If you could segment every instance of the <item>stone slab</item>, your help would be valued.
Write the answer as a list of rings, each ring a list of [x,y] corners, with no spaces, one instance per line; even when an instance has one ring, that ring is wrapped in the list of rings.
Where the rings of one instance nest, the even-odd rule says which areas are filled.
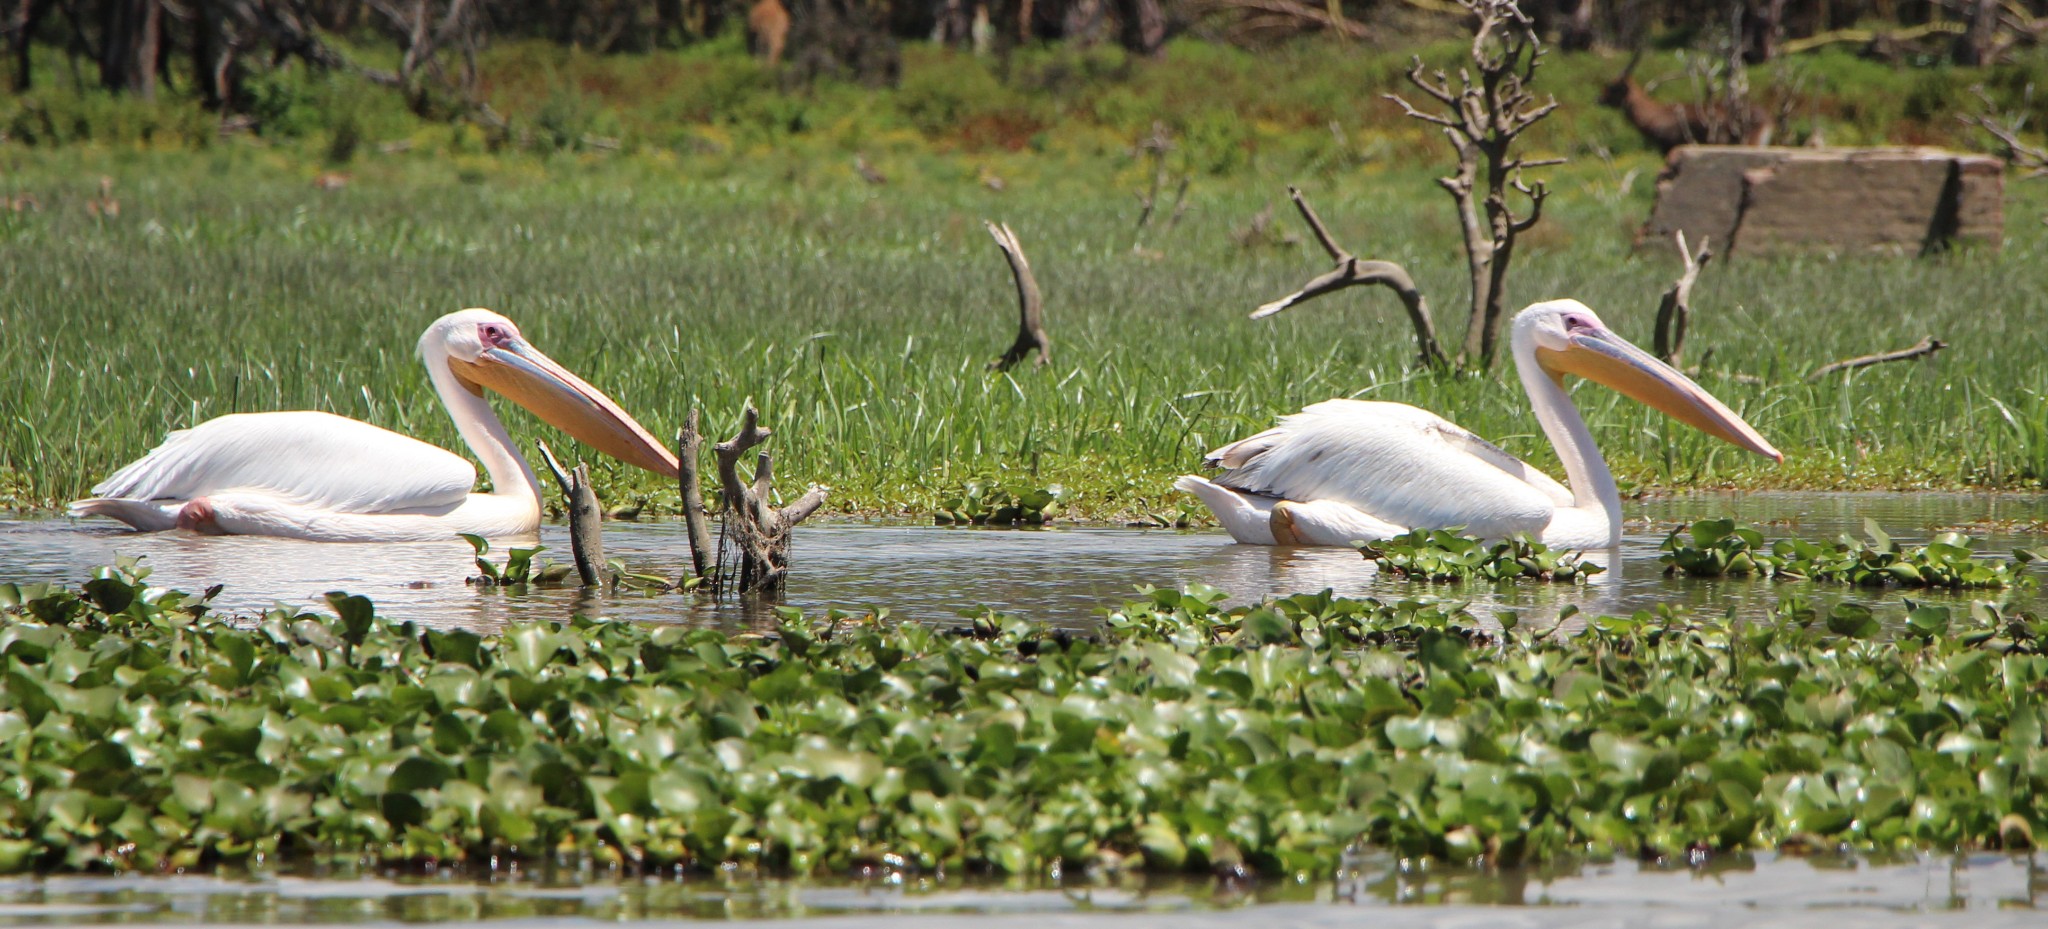
[[[1780,149],[1728,146],[1684,146],[1673,151],[1659,180],[1656,206],[1638,236],[1638,244],[1671,245],[1673,232],[1683,231],[1691,244],[1705,236],[1717,252],[1727,255],[1813,252],[1915,255],[1939,251],[1961,241],[1997,248],[2002,243],[2004,163],[1996,158],[1924,148]]]

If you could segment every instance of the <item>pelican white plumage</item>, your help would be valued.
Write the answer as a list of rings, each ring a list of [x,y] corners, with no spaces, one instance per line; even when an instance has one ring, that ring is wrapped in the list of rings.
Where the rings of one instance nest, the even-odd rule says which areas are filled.
[[[1619,543],[1622,510],[1616,483],[1562,382],[1567,373],[1602,383],[1711,435],[1781,462],[1784,457],[1743,419],[1681,373],[1619,337],[1576,299],[1535,303],[1513,318],[1511,344],[1521,380],[1540,424],[1556,448],[1569,480],[1569,488],[1444,418],[1406,404],[1338,399],[1315,404],[1282,419],[1277,427],[1209,452],[1204,463],[1225,469],[1215,480],[1185,475],[1174,485],[1203,499],[1236,541],[1249,544],[1332,545],[1382,539],[1418,528],[1459,528],[1492,539],[1523,531],[1554,547],[1605,548]]]
[[[673,478],[679,471],[676,458],[612,400],[528,344],[511,321],[487,309],[465,309],[437,319],[419,339],[418,349],[432,382],[461,435],[480,460],[492,482],[490,494],[471,493],[477,477],[470,462],[453,453],[373,425],[322,412],[302,411],[226,415],[174,433],[144,457],[122,468],[94,488],[95,497],[71,503],[72,514],[109,516],[145,532],[181,528],[205,533],[276,536],[321,541],[394,541],[452,539],[461,532],[491,537],[530,535],[539,527],[543,499],[540,483],[482,393],[488,386],[611,457]]]

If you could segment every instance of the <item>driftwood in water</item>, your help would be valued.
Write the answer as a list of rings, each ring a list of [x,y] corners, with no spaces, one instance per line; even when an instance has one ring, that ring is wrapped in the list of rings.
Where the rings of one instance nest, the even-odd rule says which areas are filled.
[[[1947,347],[1947,343],[1930,336],[1908,348],[1895,351],[1862,356],[1835,362],[1822,366],[1808,375],[1808,380],[1817,380],[1829,374],[1890,362],[1901,361],[1931,356]]]
[[[1684,263],[1683,273],[1662,296],[1656,320],[1654,345],[1656,356],[1675,367],[1681,355],[1691,313],[1690,295],[1700,271],[1714,257],[1707,240],[1703,236],[1696,251],[1689,249],[1683,229],[1674,232],[1678,250]]]
[[[571,538],[571,548],[580,583],[584,587],[602,586],[606,565],[601,536],[602,511],[589,479],[587,465],[579,463],[572,472],[566,473],[545,442],[539,442],[539,449],[546,464],[566,498]]]
[[[679,487],[691,554],[693,577],[704,579],[715,564],[716,552],[712,544],[708,524],[709,514],[704,505],[702,490],[701,453],[702,443],[700,411],[693,406],[687,416],[685,424],[678,434]],[[676,586],[683,587],[685,579],[679,579]]]
[[[828,490],[816,484],[788,507],[775,508],[772,504],[772,458],[765,451],[758,455],[752,482],[742,482],[738,472],[740,457],[769,438],[772,431],[758,427],[759,413],[749,401],[744,411],[741,429],[733,439],[716,444],[715,450],[724,506],[717,572],[705,582],[715,591],[722,591],[735,574],[738,593],[757,593],[771,598],[780,593],[788,568],[791,529],[822,506]],[[726,546],[729,541],[736,552],[729,562]]]
[[[1338,245],[1322,221],[1297,188],[1289,187],[1289,194],[1316,238],[1335,263],[1334,269],[1313,279],[1293,293],[1261,306],[1250,315],[1254,319],[1267,317],[1322,295],[1355,285],[1378,284],[1393,290],[1403,302],[1415,332],[1420,363],[1436,368],[1446,364],[1446,358],[1437,342],[1431,314],[1427,302],[1404,267],[1393,262],[1359,259]]]
[[[1018,295],[1020,318],[1016,340],[1003,356],[988,365],[991,370],[1006,371],[1024,359],[1034,349],[1038,350],[1037,367],[1050,363],[1050,341],[1043,324],[1042,297],[1033,272],[1015,235],[1006,224],[985,222],[989,232],[1008,260]]]

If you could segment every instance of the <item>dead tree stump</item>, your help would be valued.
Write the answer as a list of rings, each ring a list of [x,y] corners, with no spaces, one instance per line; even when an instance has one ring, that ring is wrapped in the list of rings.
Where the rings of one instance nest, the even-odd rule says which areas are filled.
[[[707,581],[715,592],[723,592],[728,582],[736,580],[736,592],[772,597],[780,593],[787,573],[792,527],[815,512],[824,503],[828,489],[816,484],[790,506],[778,508],[772,505],[772,458],[765,452],[758,454],[752,482],[742,482],[738,472],[740,457],[769,438],[772,430],[759,427],[757,409],[749,402],[745,408],[740,432],[732,439],[714,446],[725,509],[715,575]]]
[[[590,483],[587,465],[579,463],[572,472],[566,473],[545,442],[539,442],[539,451],[567,501],[572,553],[582,587],[598,587],[603,584],[606,565],[601,536],[602,509]]]
[[[702,490],[701,453],[702,443],[700,411],[693,406],[678,436],[679,486],[691,553],[693,577],[704,580],[715,566],[716,551],[713,547],[708,525],[709,514],[704,505]],[[679,578],[674,586],[680,589],[686,587],[688,579]]]
[[[1691,315],[1690,295],[1700,271],[1711,259],[1713,254],[1705,237],[1701,239],[1698,250],[1689,250],[1683,229],[1674,232],[1678,249],[1685,266],[1680,276],[1662,297],[1656,319],[1654,348],[1658,358],[1674,366],[1678,364]]]
[[[1007,258],[1013,275],[1019,302],[1019,331],[1013,344],[1002,356],[988,366],[990,370],[1007,371],[1036,349],[1038,353],[1036,365],[1042,367],[1050,362],[1050,341],[1043,324],[1042,297],[1034,275],[1017,238],[1007,225],[984,221],[987,229]]]
[[[1318,241],[1336,264],[1332,270],[1314,278],[1297,291],[1261,306],[1250,315],[1255,319],[1267,317],[1314,298],[1354,285],[1376,284],[1386,286],[1398,295],[1407,311],[1417,340],[1419,360],[1426,367],[1442,367],[1448,362],[1437,342],[1431,313],[1426,300],[1405,268],[1393,262],[1358,259],[1340,246],[1297,188],[1289,187],[1289,194]]]

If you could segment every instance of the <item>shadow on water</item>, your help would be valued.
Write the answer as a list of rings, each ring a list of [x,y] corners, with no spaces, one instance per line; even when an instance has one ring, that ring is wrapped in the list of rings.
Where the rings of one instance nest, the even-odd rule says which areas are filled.
[[[2048,870],[2028,856],[1791,857],[1722,855],[1695,867],[1626,862],[1521,869],[1418,868],[1384,855],[1365,855],[1335,880],[1244,882],[1144,877],[984,880],[883,873],[864,880],[793,882],[727,874],[635,878],[585,869],[479,877],[457,871],[405,876],[294,874],[63,877],[0,879],[0,922],[70,923],[249,924],[477,921],[530,921],[536,924],[599,921],[871,916],[863,925],[896,925],[904,916],[1059,917],[1062,925],[1088,925],[1099,914],[1125,927],[1133,914],[1171,915],[1176,925],[1206,916],[1239,925],[1288,913],[1324,919],[1278,920],[1393,925],[1445,924],[1407,919],[1453,907],[1484,908],[1496,918],[1460,921],[1458,925],[1495,925],[1514,906],[1513,925],[1582,927],[1592,912],[1627,909],[1645,926],[1657,912],[1688,915],[1683,925],[1750,925],[1761,914],[1899,914],[1968,916],[1972,926],[2028,924],[1994,917],[2020,916],[2048,902]]]
[[[1586,615],[1623,614],[1664,605],[1705,614],[1761,614],[1779,601],[1778,586],[1749,579],[1674,579],[1663,576],[1657,548],[1671,528],[1691,519],[1726,515],[1762,526],[1770,539],[1791,534],[1814,539],[1861,533],[1864,518],[1873,518],[1903,541],[1923,540],[1935,531],[1959,527],[1980,540],[1979,553],[2002,556],[2015,544],[2037,545],[2048,535],[2048,497],[2011,495],[1762,493],[1695,495],[1633,503],[1627,534],[1619,549],[1587,556],[1610,569],[1582,586],[1535,584],[1425,585],[1377,576],[1373,566],[1348,549],[1285,549],[1236,545],[1219,532],[1073,528],[1019,531],[829,522],[799,528],[786,604],[808,610],[888,608],[894,617],[941,623],[990,609],[1069,627],[1086,627],[1141,585],[1169,587],[1201,583],[1228,591],[1242,602],[1269,595],[1333,589],[1340,595],[1390,597],[1435,596],[1469,600],[1482,618],[1510,608],[1532,623],[1546,622],[1571,605]],[[0,564],[7,579],[76,582],[92,567],[126,556],[145,556],[154,583],[192,591],[225,584],[219,603],[228,610],[259,610],[275,602],[319,606],[328,590],[370,595],[385,615],[429,624],[490,629],[521,619],[561,619],[580,613],[651,622],[677,622],[736,629],[773,621],[762,609],[681,596],[624,594],[598,597],[571,588],[479,589],[464,583],[476,571],[465,543],[328,544],[266,539],[127,533],[96,522],[27,519],[0,522]],[[687,543],[678,523],[610,523],[606,529],[606,551],[641,573],[675,577],[687,560]],[[1841,598],[1883,609],[1908,596],[1924,602],[1967,604],[1970,594],[1853,589],[1814,584],[1806,590],[1822,608]],[[565,530],[544,529],[545,558],[568,559]]]

